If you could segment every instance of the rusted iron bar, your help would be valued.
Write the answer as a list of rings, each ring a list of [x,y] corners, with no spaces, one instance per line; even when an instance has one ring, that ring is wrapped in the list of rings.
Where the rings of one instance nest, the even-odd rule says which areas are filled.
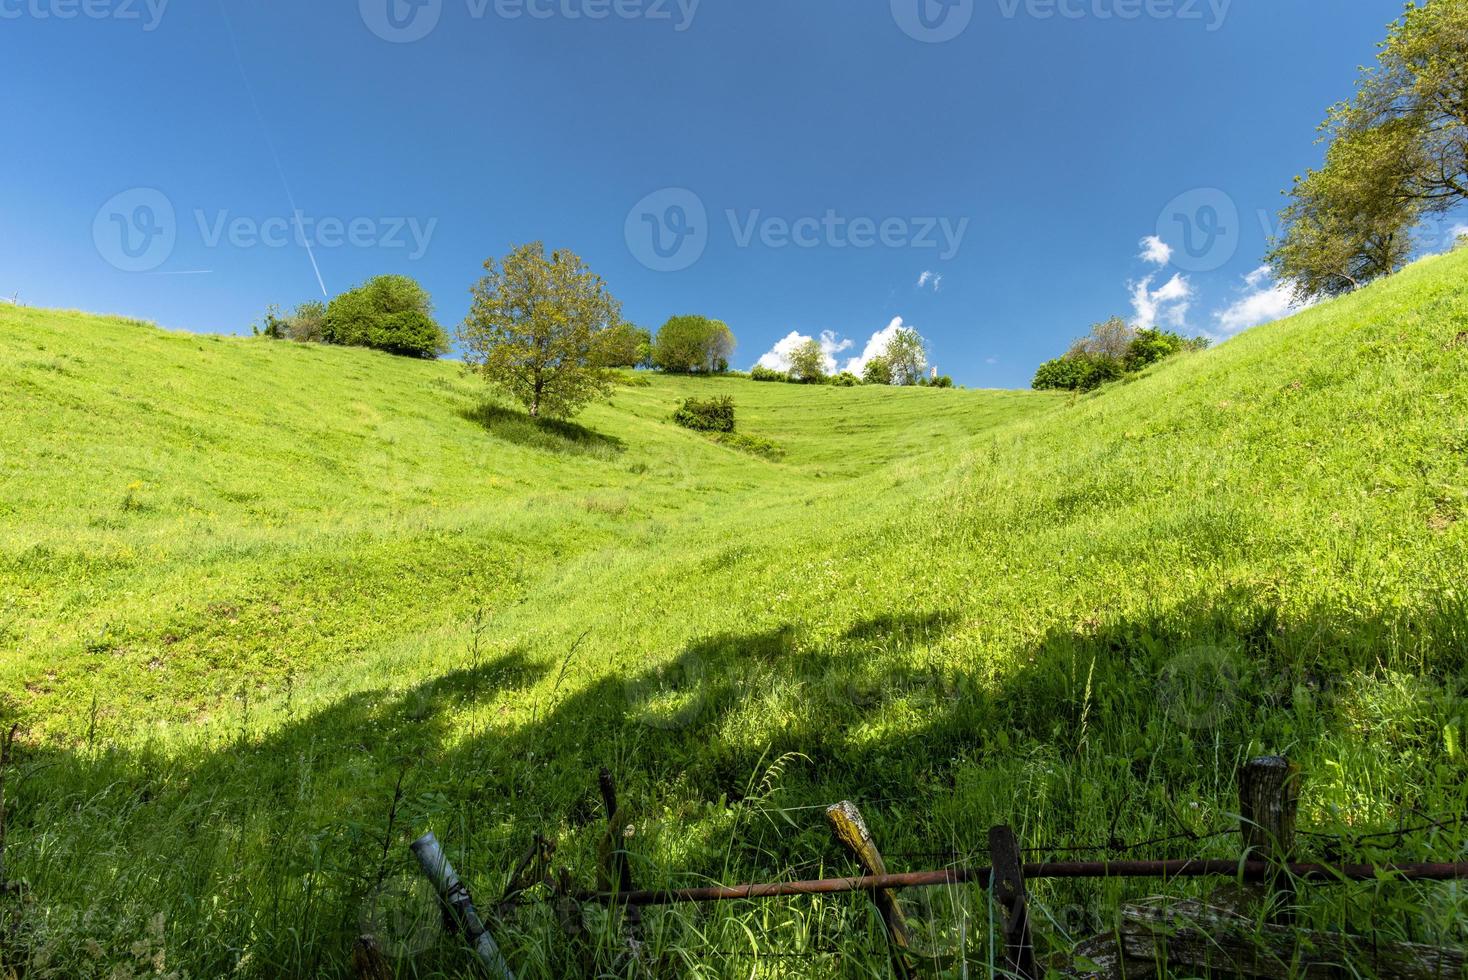
[[[871,876],[637,892],[622,894],[601,893],[585,897],[602,902],[622,902],[642,906],[806,896],[915,887],[934,887],[968,883],[988,887],[991,876],[990,868],[955,869]],[[1179,878],[1219,876],[1254,882],[1265,880],[1277,871],[1277,865],[1262,861],[1176,859],[1155,861],[1063,862],[1029,864],[1022,867],[1025,879],[1154,878]],[[1285,866],[1294,878],[1314,881],[1375,880],[1383,873],[1404,880],[1468,880],[1468,863],[1438,863],[1383,865],[1331,865],[1298,863]]]

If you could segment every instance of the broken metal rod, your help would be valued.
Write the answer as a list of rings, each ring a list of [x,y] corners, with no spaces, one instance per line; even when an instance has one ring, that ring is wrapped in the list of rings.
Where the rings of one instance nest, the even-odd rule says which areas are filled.
[[[483,965],[496,980],[514,980],[514,976],[490,933],[475,908],[469,891],[450,864],[434,834],[430,832],[409,845],[423,871],[458,924]]]

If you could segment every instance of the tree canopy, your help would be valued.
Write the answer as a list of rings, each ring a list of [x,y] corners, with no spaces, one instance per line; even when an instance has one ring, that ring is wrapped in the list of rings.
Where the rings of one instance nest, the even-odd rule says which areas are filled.
[[[673,316],[659,331],[653,343],[652,358],[655,365],[663,371],[671,373],[724,373],[727,369],[736,345],[734,335],[725,323],[698,315]]]
[[[413,279],[398,274],[377,277],[336,297],[326,308],[322,317],[319,307],[306,303],[298,312],[302,331],[309,331],[309,337],[340,345],[369,347],[397,355],[433,359],[450,350],[449,338],[433,317],[433,306],[428,293]],[[314,317],[320,317],[314,324],[306,325]]]
[[[791,369],[790,374],[793,379],[808,383],[817,383],[826,379],[826,356],[819,341],[811,338],[798,345],[790,355]]]
[[[1298,293],[1305,298],[1339,294],[1399,269],[1411,255],[1411,231],[1425,217],[1450,211],[1468,198],[1468,83],[1464,83],[1468,53],[1468,4],[1460,0],[1430,0],[1407,6],[1404,16],[1392,26],[1374,67],[1364,69],[1354,99],[1332,107],[1322,130],[1329,145],[1323,167],[1295,179],[1290,203],[1281,214],[1283,233],[1268,257],[1278,279],[1293,283]]]
[[[493,258],[484,263],[486,274],[472,289],[472,308],[458,332],[469,362],[488,380],[522,403],[532,417],[568,418],[578,412],[586,403],[610,391],[610,382],[603,368],[607,356],[603,344],[622,324],[620,303],[610,295],[603,280],[592,272],[577,255],[568,250],[556,250],[547,258],[542,242],[515,247],[498,265]]]
[[[914,328],[900,328],[895,333],[888,345],[884,355],[890,369],[892,384],[908,386],[918,385],[922,381],[928,365],[927,354],[927,343]]]

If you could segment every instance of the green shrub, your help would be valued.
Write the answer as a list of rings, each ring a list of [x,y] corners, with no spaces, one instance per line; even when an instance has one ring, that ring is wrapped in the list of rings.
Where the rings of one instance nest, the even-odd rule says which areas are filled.
[[[1139,330],[1129,345],[1124,360],[1125,369],[1130,372],[1137,371],[1182,351],[1187,343],[1184,338],[1174,332],[1152,329]]]
[[[335,298],[325,311],[321,333],[326,343],[374,348],[395,355],[433,359],[450,349],[448,336],[432,317],[432,304],[427,292],[411,278],[396,275],[378,277]]]
[[[954,380],[949,376],[941,375],[924,382],[928,387],[950,389],[955,387]]]
[[[1114,357],[1098,354],[1080,354],[1067,356],[1044,363],[1038,370],[1032,385],[1036,390],[1092,391],[1105,383],[1119,379],[1124,373],[1123,364]]]
[[[773,441],[763,437],[732,433],[723,433],[715,436],[715,441],[727,447],[772,461],[779,461],[785,457],[786,450]]]
[[[696,431],[730,433],[735,430],[735,408],[732,398],[728,396],[704,400],[688,398],[675,413],[673,419],[679,425]]]
[[[830,382],[833,386],[840,387],[855,387],[862,383],[858,377],[850,372],[845,371],[831,378]]]
[[[892,369],[890,361],[885,356],[877,356],[868,361],[863,370],[863,380],[865,384],[880,385],[892,385]]]
[[[749,373],[749,377],[752,381],[761,382],[785,382],[789,380],[787,373],[774,370],[757,364]]]

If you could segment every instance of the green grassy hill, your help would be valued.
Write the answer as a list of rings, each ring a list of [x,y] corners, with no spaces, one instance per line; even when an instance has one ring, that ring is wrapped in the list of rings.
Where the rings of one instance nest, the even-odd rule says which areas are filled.
[[[855,799],[899,869],[920,869],[984,849],[990,824],[1012,822],[1026,841],[1060,845],[1210,831],[1233,824],[1235,764],[1261,752],[1289,752],[1307,771],[1302,825],[1324,832],[1373,830],[1465,808],[1468,635],[1468,251],[1416,264],[1391,280],[1087,397],[968,391],[821,388],[669,378],[621,388],[569,426],[534,427],[453,365],[406,362],[367,352],[165,332],[134,321],[0,307],[0,688],[25,730],[12,789],[7,871],[30,889],[6,907],[0,965],[35,976],[106,975],[117,967],[194,976],[347,976],[352,940],[421,908],[403,843],[434,828],[486,904],[536,832],[557,841],[557,861],[591,889],[603,833],[594,773],[610,766],[635,822],[630,843],[641,885],[847,872],[822,823],[820,804]],[[877,925],[862,898],[650,913],[648,942],[668,976],[880,976],[886,965]],[[1307,914],[1322,924],[1461,943],[1468,900],[1454,890],[1367,886],[1306,893]],[[600,917],[579,951],[539,906],[500,926],[511,960],[526,977],[629,971]],[[1104,925],[1116,903],[1156,884],[1037,885],[1046,953]],[[668,417],[682,396],[714,392],[735,397],[743,433],[774,441],[783,458],[756,456],[674,427]],[[403,976],[458,975],[468,963],[429,923],[395,941]],[[988,917],[979,894],[931,895],[917,913],[943,930],[970,912],[968,957],[984,962]],[[1459,829],[1393,842],[1392,857],[1451,859],[1468,839]],[[1228,837],[1152,853],[1234,855]]]

